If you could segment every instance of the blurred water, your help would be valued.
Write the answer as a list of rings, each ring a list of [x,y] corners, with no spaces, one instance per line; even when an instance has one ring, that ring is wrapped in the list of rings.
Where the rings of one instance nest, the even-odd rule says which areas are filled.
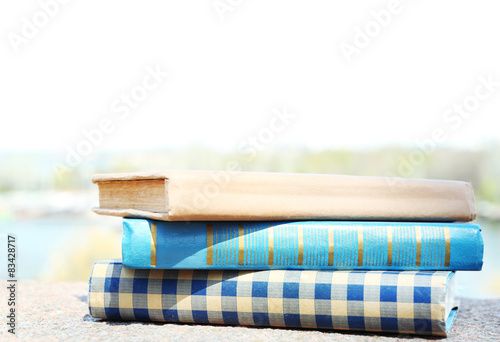
[[[38,279],[46,267],[47,260],[51,253],[56,249],[77,229],[85,227],[85,223],[78,220],[74,220],[70,223],[52,218],[48,219],[24,220],[11,222],[3,225],[0,229],[2,236],[1,246],[4,246],[4,238],[5,234],[15,235],[16,239],[16,256],[17,262],[16,273],[17,279]],[[6,269],[2,266],[1,273],[4,279],[6,276]]]
[[[72,280],[87,281],[91,266],[96,261],[101,259],[120,258],[121,234],[121,220],[116,218],[96,215],[78,217],[66,216],[22,220],[3,223],[0,227],[0,245],[5,252],[0,252],[5,255],[0,262],[0,273],[5,280],[7,276],[6,265],[6,237],[8,233],[15,233],[17,242],[17,279]],[[500,222],[496,221],[478,220],[477,222],[483,229],[482,233],[485,245],[483,270],[479,272],[457,272],[458,284],[458,294],[465,297],[478,298],[500,298]]]
[[[56,280],[88,280],[88,275],[93,262],[101,259],[120,258],[121,234],[121,220],[111,217],[79,215],[63,215],[42,218],[18,220],[9,222],[3,222],[0,226],[0,246],[7,246],[6,238],[8,234],[16,236],[17,261],[16,274],[17,279]],[[7,278],[6,257],[0,260],[0,274],[3,278]],[[0,255],[4,254],[0,248]]]

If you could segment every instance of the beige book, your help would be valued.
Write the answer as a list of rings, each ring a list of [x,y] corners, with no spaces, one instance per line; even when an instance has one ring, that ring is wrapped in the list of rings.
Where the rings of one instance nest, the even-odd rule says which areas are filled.
[[[93,209],[98,214],[172,221],[236,221],[311,220],[360,220],[469,222],[474,219],[476,214],[472,185],[466,182],[374,177],[330,175],[215,171],[162,171],[145,173],[95,174],[91,180],[99,186],[99,207]]]

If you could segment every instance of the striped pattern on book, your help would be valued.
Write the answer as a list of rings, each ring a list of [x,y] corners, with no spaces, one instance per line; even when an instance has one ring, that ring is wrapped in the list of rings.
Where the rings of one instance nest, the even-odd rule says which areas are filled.
[[[216,224],[208,223],[207,228],[207,265],[266,265],[273,266],[275,261],[277,266],[307,265],[314,266],[405,266],[450,267],[450,234],[448,225],[436,230],[433,226],[412,225],[408,226],[373,226],[359,225],[345,229],[319,224],[311,226],[298,225],[279,226],[256,224]],[[379,245],[379,249],[371,248]],[[365,251],[365,245],[369,248]]]
[[[410,269],[445,270],[479,270],[482,265],[483,245],[479,226],[473,224],[455,223],[444,224],[440,223],[353,222],[337,221],[285,222],[192,222],[188,224],[137,219],[124,219],[123,262],[127,267],[144,268],[224,268],[277,269],[289,268],[304,269],[369,269],[406,270]]]
[[[100,261],[93,266],[90,279],[89,304],[90,313],[94,318],[128,320],[229,324],[325,329],[333,329],[433,335],[445,336],[451,326],[457,310],[452,297],[453,272],[441,271],[358,271],[274,270],[253,271],[233,270],[144,270],[123,268],[120,261]]]

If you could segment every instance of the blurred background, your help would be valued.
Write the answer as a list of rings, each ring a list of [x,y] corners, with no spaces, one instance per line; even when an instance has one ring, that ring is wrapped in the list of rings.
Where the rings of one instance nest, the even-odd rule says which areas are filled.
[[[482,227],[485,245],[484,266],[481,272],[458,272],[460,294],[467,297],[500,298],[500,57],[498,8],[497,2],[431,1],[362,1],[354,3],[347,1],[146,1],[70,2],[65,4],[54,2],[23,1],[0,4],[0,22],[5,38],[0,46],[0,112],[3,118],[0,130],[0,245],[5,246],[8,233],[17,235],[19,279],[87,281],[93,261],[121,257],[121,219],[95,215],[90,209],[97,204],[97,187],[91,183],[92,173],[147,171],[167,169],[225,170],[230,162],[248,171],[296,172],[461,180],[473,183],[478,211],[477,223]],[[0,274],[6,278],[6,260],[2,257]]]

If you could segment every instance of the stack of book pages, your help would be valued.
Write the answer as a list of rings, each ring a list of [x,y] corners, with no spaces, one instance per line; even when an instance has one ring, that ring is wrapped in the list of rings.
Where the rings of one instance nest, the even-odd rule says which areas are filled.
[[[105,319],[266,326],[437,335],[446,336],[457,314],[458,304],[453,295],[455,270],[480,270],[482,266],[483,244],[479,226],[469,223],[476,215],[472,186],[464,182],[328,175],[197,171],[166,171],[153,173],[95,174],[92,181],[99,186],[99,207],[93,209],[99,214],[123,217],[122,259],[98,262],[93,267],[90,280],[89,306],[92,317]]]

